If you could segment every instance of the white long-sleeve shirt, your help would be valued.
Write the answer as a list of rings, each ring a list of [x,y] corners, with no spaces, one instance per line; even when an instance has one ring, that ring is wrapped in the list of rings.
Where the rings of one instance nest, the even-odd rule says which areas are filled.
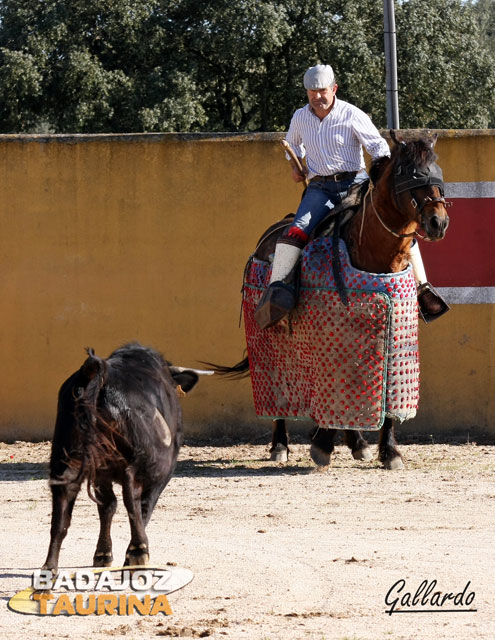
[[[318,175],[329,175],[342,172],[357,172],[365,168],[363,145],[373,160],[383,156],[390,156],[390,151],[387,143],[366,113],[355,106],[336,98],[329,114],[322,121],[315,115],[308,104],[294,112],[286,139],[299,158],[305,157],[308,170],[308,179]]]

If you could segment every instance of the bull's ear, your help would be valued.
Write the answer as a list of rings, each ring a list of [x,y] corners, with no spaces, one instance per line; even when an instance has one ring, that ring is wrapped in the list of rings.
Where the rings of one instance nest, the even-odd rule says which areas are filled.
[[[90,348],[87,348],[88,357],[81,367],[81,370],[85,378],[89,381],[93,379],[97,374],[101,374],[105,368],[105,364],[102,359],[96,356],[94,350]]]
[[[177,371],[174,367],[170,367],[170,372],[175,382],[178,387],[180,386],[183,392],[187,393],[195,386],[199,379],[198,374],[191,370],[185,370]]]

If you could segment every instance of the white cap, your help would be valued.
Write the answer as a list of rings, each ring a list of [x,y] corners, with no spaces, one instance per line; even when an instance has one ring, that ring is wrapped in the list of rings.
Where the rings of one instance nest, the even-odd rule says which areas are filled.
[[[316,65],[316,66],[309,68],[304,75],[304,87],[308,90],[313,90],[324,89],[333,86],[335,79],[333,70],[330,65]]]

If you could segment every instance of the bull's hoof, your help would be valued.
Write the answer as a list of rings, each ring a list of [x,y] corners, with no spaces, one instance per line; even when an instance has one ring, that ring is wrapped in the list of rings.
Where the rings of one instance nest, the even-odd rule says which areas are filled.
[[[93,567],[111,567],[113,560],[113,556],[111,552],[95,552],[93,559]]]
[[[124,566],[144,566],[149,564],[149,554],[147,545],[143,543],[137,547],[135,545],[131,545],[128,549],[126,553],[125,561]]]
[[[369,461],[373,459],[373,454],[371,448],[367,445],[363,447],[352,451],[352,455],[355,460],[364,461]]]
[[[288,461],[288,448],[282,444],[278,443],[270,452],[270,460],[276,462],[282,462],[284,463]]]
[[[138,556],[126,554],[126,558],[124,564],[125,567],[132,566],[145,566],[149,564],[149,554],[144,553]]]
[[[47,564],[45,563],[41,569],[43,571],[50,571],[52,580],[54,580],[58,575],[58,566],[49,563]]]
[[[405,468],[403,461],[400,455],[395,457],[391,458],[384,461],[384,468],[387,470],[401,470]]]
[[[319,466],[328,466],[330,463],[331,453],[326,452],[321,449],[312,443],[310,447],[310,455],[315,464]]]

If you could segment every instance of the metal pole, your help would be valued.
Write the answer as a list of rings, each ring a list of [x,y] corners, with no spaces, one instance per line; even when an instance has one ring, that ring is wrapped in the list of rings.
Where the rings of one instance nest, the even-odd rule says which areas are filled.
[[[385,49],[386,71],[386,94],[387,116],[387,128],[399,129],[398,89],[397,76],[396,36],[395,25],[394,0],[384,0],[384,37]]]

